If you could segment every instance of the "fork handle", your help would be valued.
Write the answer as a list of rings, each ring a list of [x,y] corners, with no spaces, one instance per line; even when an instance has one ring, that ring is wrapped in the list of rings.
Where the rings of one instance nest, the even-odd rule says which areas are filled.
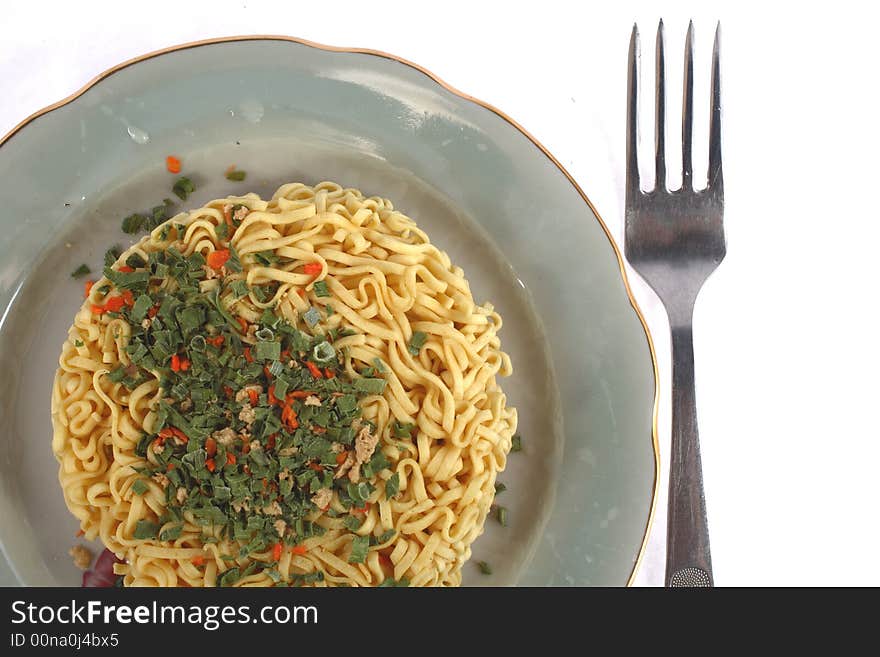
[[[672,435],[668,505],[667,538],[666,586],[713,586],[713,580],[696,411],[692,326],[690,322],[683,325],[672,325],[673,384],[672,389]]]

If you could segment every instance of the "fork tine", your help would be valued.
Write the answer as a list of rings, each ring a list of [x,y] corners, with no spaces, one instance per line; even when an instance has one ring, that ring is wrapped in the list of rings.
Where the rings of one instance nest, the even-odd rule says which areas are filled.
[[[655,191],[665,191],[666,183],[665,140],[665,67],[664,44],[664,26],[661,18],[658,26],[656,40],[656,86],[655,109],[655,166],[656,170],[655,177]]]
[[[723,180],[721,150],[721,118],[720,63],[720,20],[716,28],[712,58],[711,87],[710,143],[709,148],[709,163],[707,179],[707,188],[723,191]]]
[[[631,36],[628,61],[627,121],[626,152],[626,180],[627,188],[626,192],[628,198],[635,198],[640,191],[637,145],[638,139],[638,109],[639,35],[637,25],[634,23]]]
[[[692,178],[693,174],[692,155],[693,109],[693,21],[689,22],[685,45],[682,114],[682,191],[689,191],[693,190]]]

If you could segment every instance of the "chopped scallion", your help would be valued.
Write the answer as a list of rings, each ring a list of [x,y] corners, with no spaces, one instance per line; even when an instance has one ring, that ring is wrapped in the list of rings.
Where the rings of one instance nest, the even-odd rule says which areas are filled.
[[[392,425],[392,433],[395,438],[407,438],[411,437],[412,431],[415,425],[411,423],[402,423],[395,421]]]
[[[371,394],[382,394],[386,386],[386,379],[368,378],[358,378],[353,383],[354,388],[359,392]]]
[[[316,345],[312,351],[312,359],[317,364],[321,366],[326,366],[336,362],[336,352],[333,346],[328,342],[324,341]]]
[[[428,335],[421,331],[415,331],[411,338],[408,346],[408,350],[412,355],[417,356],[427,340]]]
[[[518,452],[522,451],[522,445],[521,438],[520,434],[516,434],[512,436],[511,443],[511,452]]]
[[[267,250],[260,252],[254,253],[254,257],[258,263],[264,266],[270,266],[278,261],[278,258],[272,250]]]
[[[349,558],[349,563],[362,563],[365,561],[367,553],[369,549],[369,536],[355,536],[352,542],[352,549]]]
[[[231,283],[229,287],[233,294],[235,299],[241,298],[248,295],[249,290],[248,286],[245,280],[236,280]]]
[[[109,267],[113,265],[122,253],[121,246],[115,245],[109,249],[105,252],[104,259],[104,266]]]
[[[254,335],[260,341],[271,341],[275,338],[274,332],[271,328],[265,327],[256,331]]]
[[[390,499],[394,496],[399,492],[399,475],[396,471],[385,483],[385,495],[386,499]]]
[[[85,264],[81,264],[71,273],[71,277],[75,279],[79,278],[90,273],[91,273],[91,269]]]
[[[183,524],[178,524],[170,527],[164,530],[160,533],[159,538],[162,541],[168,541],[175,540],[181,536],[183,528]]]
[[[187,200],[188,196],[195,191],[195,187],[190,179],[186,177],[180,177],[175,182],[172,188],[173,193],[182,200]]]
[[[132,320],[139,323],[146,317],[147,313],[154,303],[151,297],[146,294],[142,294],[137,298],[131,311],[131,316]]]
[[[231,244],[229,247],[230,254],[230,258],[226,261],[225,266],[227,270],[231,272],[238,273],[242,271],[242,267],[239,255],[234,247]]]
[[[121,227],[122,231],[127,234],[135,234],[139,232],[147,221],[147,217],[144,215],[135,213],[130,215],[129,215],[123,219]]]
[[[280,343],[276,342],[257,342],[254,346],[253,350],[255,359],[260,360],[271,360],[276,361],[280,359],[280,351],[281,353]]]
[[[133,535],[134,539],[149,539],[156,538],[158,532],[159,526],[157,523],[146,520],[138,520]]]
[[[331,296],[325,281],[321,280],[314,283],[314,290],[317,297],[327,297]]]
[[[314,307],[310,307],[303,315],[303,319],[310,328],[312,328],[317,325],[320,320],[320,316],[318,312]]]

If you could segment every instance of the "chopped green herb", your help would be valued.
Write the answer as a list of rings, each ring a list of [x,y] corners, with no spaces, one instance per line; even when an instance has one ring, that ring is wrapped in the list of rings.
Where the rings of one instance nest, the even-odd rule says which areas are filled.
[[[409,587],[409,579],[404,577],[399,580],[395,580],[393,577],[389,577],[384,580],[377,586],[382,587]]]
[[[90,273],[91,273],[91,269],[85,264],[81,264],[71,273],[71,277],[75,279],[79,278]]]
[[[385,495],[386,499],[390,499],[394,496],[399,492],[399,475],[396,471],[385,483]]]
[[[121,255],[122,251],[120,246],[115,245],[109,249],[105,252],[104,259],[104,263],[105,267],[109,267],[113,265]]]
[[[265,327],[260,329],[255,332],[255,337],[260,341],[272,341],[274,338],[274,331],[267,327]]]
[[[336,362],[337,358],[336,352],[333,346],[329,342],[323,341],[316,345],[312,351],[312,360],[317,364],[323,367],[335,362]]]
[[[487,562],[483,561],[476,562],[476,564],[480,571],[484,575],[491,575],[492,571],[491,567]]]
[[[223,240],[228,237],[229,229],[229,225],[224,222],[215,226],[215,234],[219,240]]]
[[[139,520],[136,525],[133,535],[134,539],[149,539],[156,538],[158,533],[159,525],[154,522],[146,520]]]
[[[118,288],[123,290],[146,286],[150,275],[148,271],[123,272],[115,270],[109,267],[105,267],[103,271],[104,276],[114,285]]]
[[[253,352],[254,358],[258,360],[280,360],[281,345],[277,342],[259,342],[254,345]]]
[[[372,361],[375,368],[378,372],[382,373],[386,372],[386,369],[380,358],[374,357]]]
[[[376,544],[379,545],[383,544],[391,540],[397,533],[395,529],[389,529],[381,534],[380,536],[376,537]]]
[[[264,266],[270,266],[278,261],[278,258],[272,250],[267,250],[260,252],[254,253],[254,257],[258,263]]]
[[[188,196],[195,191],[195,187],[190,179],[186,177],[180,177],[175,182],[172,188],[173,193],[182,200],[187,200]]]
[[[353,383],[354,388],[359,392],[371,394],[382,394],[385,388],[387,383],[385,379],[367,378],[358,378]]]
[[[392,425],[392,433],[395,438],[410,438],[415,425],[411,423],[402,423],[395,421]]]
[[[223,573],[218,580],[218,584],[222,587],[231,586],[241,578],[240,569],[237,567],[233,567]]]
[[[314,283],[314,290],[317,297],[327,297],[331,296],[325,281],[321,280]]]
[[[181,536],[184,525],[182,524],[176,524],[164,530],[160,533],[159,538],[162,541],[170,541],[175,540]]]
[[[421,331],[415,331],[410,340],[408,347],[410,354],[417,356],[427,340],[427,334]]]
[[[348,529],[353,532],[358,530],[364,522],[362,520],[352,515],[347,515],[343,520],[343,525]]]
[[[502,506],[497,506],[495,517],[502,526],[506,527],[508,524],[508,509]]]
[[[107,373],[107,377],[113,382],[116,383],[120,382],[125,378],[126,374],[125,367],[121,365],[118,365],[112,370]]]
[[[229,245],[230,257],[225,264],[227,271],[235,273],[238,273],[242,271],[242,267],[239,255],[236,249],[231,245]]]
[[[521,438],[520,434],[516,434],[512,436],[511,443],[511,452],[518,452],[522,451],[522,445]]]
[[[148,311],[153,305],[153,300],[148,294],[142,294],[137,298],[131,311],[131,319],[136,322],[140,322],[145,318]]]
[[[147,221],[147,217],[144,215],[135,213],[130,215],[129,215],[123,219],[121,227],[122,231],[127,234],[135,234],[139,232]]]
[[[318,312],[314,307],[310,307],[303,315],[303,319],[310,328],[312,328],[317,325],[320,320],[320,316]]]
[[[336,399],[336,405],[339,412],[345,415],[349,414],[357,409],[357,399],[352,395],[342,395]]]
[[[78,339],[75,339],[73,343],[75,347],[82,347],[84,346],[84,342]]]
[[[248,286],[245,280],[235,280],[230,285],[230,289],[232,292],[235,299],[241,298],[248,295],[249,290]]]
[[[225,176],[227,180],[236,181],[244,181],[246,177],[246,172],[241,170],[232,170],[226,172]]]
[[[324,307],[325,313],[328,318],[334,314],[334,307],[330,304],[326,304]]]
[[[138,269],[143,267],[147,264],[141,256],[137,253],[132,253],[125,261],[126,265],[134,269]]]
[[[163,204],[152,207],[150,214],[150,217],[147,223],[147,228],[151,230],[156,228],[168,218],[168,204]]]
[[[132,491],[138,495],[142,495],[149,490],[149,486],[145,479],[137,479],[132,485]]]
[[[365,561],[369,548],[369,536],[355,536],[352,542],[352,549],[349,558],[349,563],[362,563]]]

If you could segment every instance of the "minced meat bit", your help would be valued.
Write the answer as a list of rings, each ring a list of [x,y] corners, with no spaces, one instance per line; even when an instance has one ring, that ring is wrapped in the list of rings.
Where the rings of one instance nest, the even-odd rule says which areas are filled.
[[[227,427],[223,429],[212,433],[212,437],[220,444],[227,447],[231,446],[237,435],[233,428]]]
[[[282,514],[282,510],[277,500],[272,502],[272,503],[263,507],[263,514],[273,516]]]
[[[232,215],[232,219],[237,222],[241,221],[249,214],[250,210],[246,206],[240,205],[235,211]]]
[[[258,395],[262,394],[263,390],[262,386],[255,385],[251,386],[247,386],[243,388],[236,393],[235,400],[240,403],[250,400],[250,391],[254,391]]]
[[[238,417],[240,421],[244,422],[249,425],[255,421],[256,417],[255,410],[251,407],[250,403],[245,402],[243,405]]]
[[[329,488],[322,488],[315,493],[311,498],[311,500],[319,509],[324,510],[329,506],[332,499],[332,490]]]
[[[75,545],[68,550],[70,555],[73,559],[74,565],[81,570],[88,570],[92,560],[93,556],[92,552],[87,548],[81,545]]]

